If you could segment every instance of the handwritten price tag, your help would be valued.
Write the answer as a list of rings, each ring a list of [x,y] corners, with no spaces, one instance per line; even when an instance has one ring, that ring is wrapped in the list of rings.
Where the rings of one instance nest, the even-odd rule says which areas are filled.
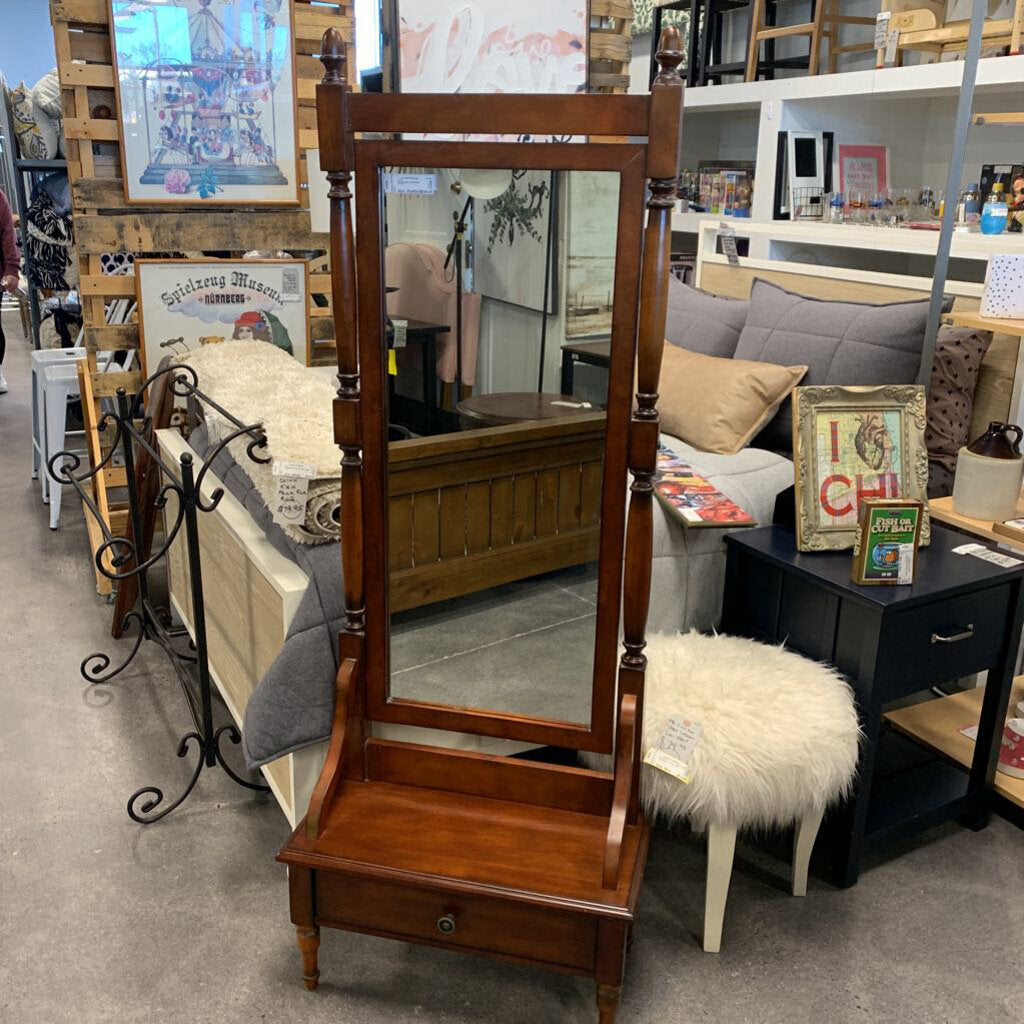
[[[657,744],[648,751],[643,761],[669,774],[686,784],[691,781],[692,775],[689,765],[694,751],[702,734],[702,726],[697,722],[678,716],[669,719]]]
[[[293,461],[275,460],[272,469],[276,485],[272,513],[273,520],[282,525],[301,523],[304,519],[309,482],[316,474],[315,466]]]

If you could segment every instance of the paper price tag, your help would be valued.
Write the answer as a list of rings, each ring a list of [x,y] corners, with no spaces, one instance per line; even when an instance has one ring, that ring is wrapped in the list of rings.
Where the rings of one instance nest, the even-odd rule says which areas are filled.
[[[437,175],[433,173],[387,173],[382,176],[385,193],[413,195],[434,195],[437,190]]]
[[[224,422],[216,412],[211,409],[205,409],[204,414],[207,431],[207,442],[211,445],[219,444],[225,435]]]
[[[668,721],[657,744],[648,751],[644,758],[644,762],[688,784],[692,779],[689,763],[702,733],[702,726],[698,723],[680,716],[673,716]]]
[[[1021,560],[989,549],[983,545],[975,543],[967,543],[952,549],[955,554],[969,554],[980,559],[1005,568],[1010,568],[1021,564]]]
[[[300,523],[304,521],[309,482],[315,475],[315,467],[304,463],[285,460],[275,460],[272,467],[275,484],[274,504],[271,511],[274,521],[282,525]]]
[[[301,274],[299,268],[291,267],[282,270],[282,284],[280,296],[281,302],[297,302],[301,300]]]
[[[876,50],[881,50],[886,46],[890,20],[892,15],[892,11],[886,11],[878,14],[875,27],[874,46]]]
[[[886,37],[884,55],[884,64],[889,67],[895,63],[899,39],[899,29],[893,29]]]
[[[391,322],[394,329],[393,346],[396,349],[405,347],[407,343],[408,323],[406,319],[391,318]]]
[[[736,243],[735,229],[732,225],[725,222],[720,222],[719,231],[723,254],[726,255],[729,265],[734,266],[739,266],[739,260]]]
[[[897,582],[900,586],[913,583],[914,565],[914,544],[901,544],[899,547],[899,562]]]

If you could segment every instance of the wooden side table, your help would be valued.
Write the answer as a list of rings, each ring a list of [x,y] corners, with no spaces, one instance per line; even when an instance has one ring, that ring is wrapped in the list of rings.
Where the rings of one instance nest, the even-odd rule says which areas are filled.
[[[572,396],[574,392],[574,374],[575,364],[580,363],[607,368],[610,362],[610,341],[598,341],[563,345],[561,351],[561,378],[560,385],[563,396]]]
[[[797,553],[792,533],[778,526],[727,534],[728,551],[723,630],[786,646],[809,657],[833,663],[852,683],[865,736],[855,794],[831,821],[834,877],[837,885],[853,885],[858,877],[861,851],[946,820],[960,818],[972,827],[982,828],[988,819],[988,788],[992,785],[1024,614],[1021,598],[1024,562],[1007,568],[952,551],[965,539],[935,523],[930,547],[922,549],[913,586],[857,586],[850,581],[851,552]],[[977,740],[966,774],[958,761],[936,751],[936,744],[920,744],[884,720],[884,705],[983,669],[989,676],[980,705]]]

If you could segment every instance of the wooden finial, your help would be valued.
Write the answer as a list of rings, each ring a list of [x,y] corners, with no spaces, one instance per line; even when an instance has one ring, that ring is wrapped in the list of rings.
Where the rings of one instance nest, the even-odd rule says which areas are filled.
[[[322,38],[320,59],[325,68],[324,83],[340,84],[345,82],[346,48],[342,37],[339,31],[333,27],[327,29]]]
[[[679,29],[673,25],[663,28],[660,36],[656,56],[659,66],[658,79],[671,78],[679,78],[678,66],[684,59],[681,35]]]

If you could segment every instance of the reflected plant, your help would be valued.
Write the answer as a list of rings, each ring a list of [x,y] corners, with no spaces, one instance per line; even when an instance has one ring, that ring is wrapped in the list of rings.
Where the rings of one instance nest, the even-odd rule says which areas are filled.
[[[514,244],[517,231],[521,235],[525,233],[540,243],[543,239],[534,224],[543,213],[543,202],[550,192],[547,180],[537,183],[524,182],[525,190],[521,192],[517,186],[528,171],[513,172],[513,182],[505,193],[484,203],[484,211],[494,214],[488,238],[487,251],[492,252],[496,242],[503,241],[510,246]]]

